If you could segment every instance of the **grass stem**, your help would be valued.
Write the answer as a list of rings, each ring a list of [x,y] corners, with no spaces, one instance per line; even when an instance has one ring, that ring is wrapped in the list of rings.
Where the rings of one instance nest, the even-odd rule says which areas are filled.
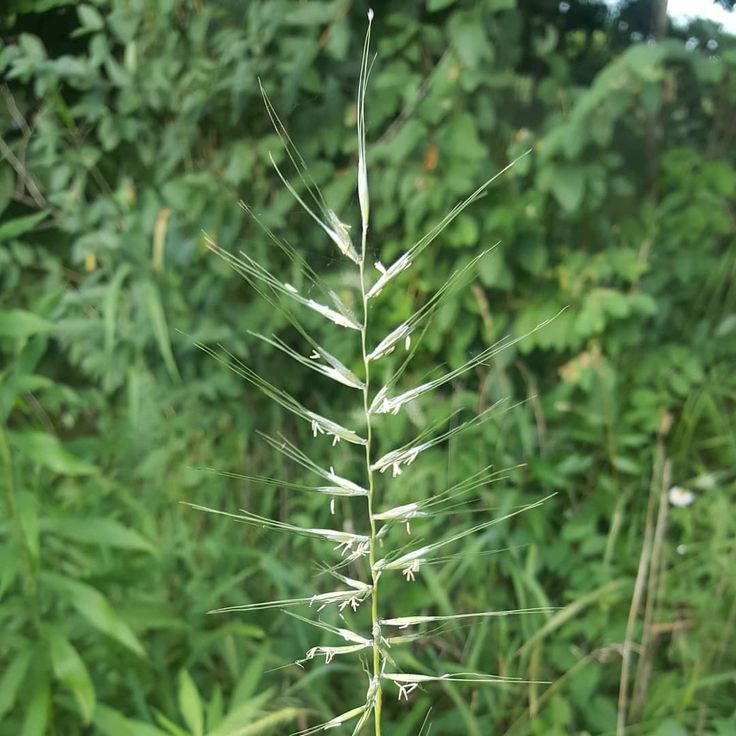
[[[373,514],[373,501],[375,489],[374,478],[374,470],[372,470],[372,443],[373,437],[370,408],[370,362],[368,358],[367,339],[368,317],[369,312],[365,269],[366,255],[367,223],[364,223],[362,230],[360,272],[361,297],[363,309],[361,333],[361,350],[364,369],[363,408],[366,425],[365,461],[366,465],[368,496],[367,494],[367,507],[370,524],[369,561],[372,579],[371,608],[371,628],[373,640],[373,678],[377,685],[375,696],[374,714],[375,736],[381,736],[381,722],[382,694],[380,677],[381,671],[378,595],[378,586],[380,571],[375,570],[377,538],[376,523]]]

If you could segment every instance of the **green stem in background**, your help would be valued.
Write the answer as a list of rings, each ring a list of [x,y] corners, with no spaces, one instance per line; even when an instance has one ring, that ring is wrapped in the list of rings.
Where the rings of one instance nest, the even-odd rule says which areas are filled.
[[[364,369],[363,406],[366,425],[366,434],[365,457],[368,493],[367,504],[370,526],[369,564],[371,569],[372,584],[371,603],[371,628],[373,640],[373,678],[377,685],[374,708],[375,736],[381,736],[381,721],[382,693],[380,681],[381,665],[378,604],[378,581],[381,573],[374,570],[377,540],[376,523],[373,517],[374,483],[374,472],[371,468],[372,432],[369,395],[370,385],[370,364],[367,347],[368,305],[366,277],[365,271],[367,226],[365,224],[362,231],[362,240],[360,270],[361,295],[363,310],[361,333],[361,351]]]
[[[12,456],[7,434],[1,425],[0,428],[0,483],[4,486],[7,509],[12,532],[17,549],[22,550],[25,565],[21,572],[24,590],[32,606],[32,617],[40,629],[41,621],[36,602],[37,583],[36,572],[36,566],[30,549],[25,540],[20,511],[18,507],[13,466]]]

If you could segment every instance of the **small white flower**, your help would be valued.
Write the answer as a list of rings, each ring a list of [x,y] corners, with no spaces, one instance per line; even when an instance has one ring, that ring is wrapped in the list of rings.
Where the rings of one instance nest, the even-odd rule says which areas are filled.
[[[339,610],[341,611],[349,605],[353,611],[353,612],[357,611],[362,599],[357,596],[353,596],[342,602],[339,606]]]
[[[684,507],[691,505],[695,499],[695,494],[690,490],[677,486],[672,486],[668,492],[668,497],[669,501],[673,506]]]
[[[680,555],[681,555],[685,554],[687,550],[687,546],[683,544],[679,544],[676,548],[676,552]]]
[[[335,550],[339,550],[342,555],[347,554],[353,550],[354,540],[349,538],[341,540],[338,545],[334,547]]]
[[[406,578],[406,582],[411,582],[415,581],[415,576],[420,570],[420,561],[417,559],[415,559],[406,567],[401,571]]]

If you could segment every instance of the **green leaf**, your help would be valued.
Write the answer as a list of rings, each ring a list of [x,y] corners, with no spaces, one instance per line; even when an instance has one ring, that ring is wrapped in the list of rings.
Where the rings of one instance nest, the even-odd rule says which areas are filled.
[[[458,57],[463,64],[472,69],[478,67],[481,63],[490,61],[493,57],[493,49],[487,37],[484,24],[475,14],[463,13],[455,13],[451,19],[448,28],[450,38]]]
[[[203,708],[201,698],[196,685],[187,671],[184,669],[180,671],[179,681],[178,700],[179,708],[185,721],[193,736],[203,736],[204,728],[204,719]]]
[[[69,598],[70,602],[83,617],[94,627],[117,641],[140,657],[146,657],[145,652],[140,642],[128,625],[116,612],[106,597],[96,589],[85,583],[72,580],[63,576],[52,573],[42,573],[42,579],[47,584]]]
[[[17,509],[18,513],[17,517],[24,542],[28,553],[34,562],[38,561],[40,557],[39,524],[38,521],[38,503],[36,498],[32,493],[26,492],[22,492],[17,495]]]
[[[58,474],[76,476],[93,474],[98,471],[94,466],[68,452],[56,437],[41,431],[25,431],[23,432],[9,432],[9,438],[12,445],[32,461]]]
[[[4,548],[0,548],[0,601],[6,592],[14,582],[19,572],[19,564],[21,556],[17,554],[17,545],[6,544]],[[2,693],[0,689],[0,702],[2,702]]]
[[[26,338],[38,333],[47,332],[53,329],[54,325],[47,320],[29,311],[18,309],[0,311],[0,337],[22,338]]]
[[[479,228],[476,220],[469,215],[461,214],[448,228],[446,234],[448,244],[455,246],[477,246],[479,237]]]
[[[416,147],[427,139],[427,131],[425,126],[420,122],[416,120],[410,120],[401,128],[397,134],[379,149],[383,157],[395,163],[403,162]]]
[[[688,732],[683,727],[680,723],[673,719],[667,719],[666,721],[662,722],[653,734],[653,736],[688,736]]]
[[[583,168],[573,165],[556,165],[551,175],[550,182],[551,191],[561,207],[569,212],[573,212],[578,209],[582,201],[585,182]]]
[[[292,8],[285,18],[286,22],[291,25],[322,25],[336,19],[341,9],[341,2],[318,2],[312,1],[299,4]]]
[[[18,38],[18,46],[25,57],[24,62],[31,67],[39,67],[47,58],[46,48],[40,38],[32,34],[22,32]]]
[[[151,320],[154,333],[158,343],[160,351],[169,374],[174,381],[178,381],[180,377],[171,347],[167,322],[158,291],[152,282],[146,280],[140,287],[143,302]]]
[[[6,209],[12,198],[14,190],[14,175],[10,167],[5,161],[0,164],[0,215]]]
[[[104,326],[104,339],[105,353],[109,360],[112,355],[115,341],[117,306],[118,300],[122,285],[129,271],[127,264],[123,264],[117,271],[105,291],[103,306]]]
[[[616,469],[623,473],[631,475],[640,476],[642,472],[642,469],[638,463],[632,459],[620,456],[616,456],[613,460],[613,464]]]
[[[267,690],[263,692],[237,704],[232,704],[230,709],[222,722],[213,730],[208,732],[207,736],[229,736],[250,725],[268,702],[272,699],[274,694],[272,690]]]
[[[0,225],[0,242],[18,237],[30,230],[43,220],[47,215],[47,211],[43,211],[34,214],[21,217],[10,220]]]
[[[17,696],[27,674],[33,653],[31,649],[25,649],[19,653],[5,671],[0,680],[0,721],[2,721],[3,716],[10,711],[16,702]]]
[[[207,731],[208,733],[217,727],[223,721],[223,708],[224,704],[223,700],[222,689],[219,684],[215,684],[212,694],[207,704],[205,718]]]
[[[144,722],[128,718],[124,716],[117,711],[103,705],[98,705],[95,711],[94,718],[94,722],[97,728],[107,736],[169,736],[165,731]]]
[[[258,736],[261,734],[269,734],[273,733],[273,728],[278,725],[295,720],[304,711],[298,708],[292,707],[286,707],[277,711],[271,712],[248,724],[242,727],[228,731],[227,736]]]
[[[77,542],[97,544],[123,549],[143,551],[151,553],[155,552],[154,545],[137,532],[126,527],[114,520],[101,517],[94,517],[90,516],[82,518],[50,518],[42,520],[42,530],[50,532]]]
[[[85,4],[77,6],[77,12],[81,24],[87,31],[97,31],[102,29],[104,25],[102,15],[93,6]]]
[[[525,641],[524,645],[519,650],[519,654],[527,651],[538,642],[545,638],[550,633],[569,620],[577,616],[588,606],[598,602],[599,600],[618,597],[627,580],[612,580],[597,589],[579,597],[571,603],[560,609],[547,620],[544,625]]]
[[[186,730],[178,725],[161,712],[156,709],[155,714],[156,720],[165,728],[169,736],[191,736]]]
[[[90,722],[95,708],[95,691],[88,671],[77,651],[64,635],[56,627],[48,626],[45,630],[54,676],[58,679],[71,691],[75,698],[81,715],[85,724]]]
[[[488,161],[488,148],[482,143],[479,137],[477,124],[471,115],[464,113],[455,116],[452,121],[445,126],[440,139],[443,149],[449,151],[452,156],[459,159],[471,161],[477,160]]]
[[[76,0],[16,0],[14,10],[19,13],[42,13],[54,8],[67,5],[73,5]]]
[[[479,262],[478,269],[480,280],[485,286],[503,288],[509,289],[512,285],[512,274],[506,262],[503,251],[498,248],[486,256]]]
[[[47,726],[49,717],[50,693],[49,681],[46,677],[42,677],[38,682],[28,702],[26,713],[21,732],[19,736],[46,736],[47,732]]]
[[[430,12],[435,12],[444,9],[449,6],[454,4],[457,0],[427,0],[427,10]]]
[[[232,694],[230,705],[231,709],[250,698],[255,693],[262,678],[265,670],[268,653],[267,649],[263,649],[256,655],[251,657],[240,678]]]

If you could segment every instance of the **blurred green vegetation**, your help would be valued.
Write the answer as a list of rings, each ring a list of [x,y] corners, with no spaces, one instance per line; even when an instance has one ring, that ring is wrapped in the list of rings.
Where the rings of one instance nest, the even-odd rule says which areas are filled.
[[[555,322],[380,433],[385,446],[421,430],[452,407],[482,408],[504,395],[526,400],[476,436],[435,452],[389,486],[396,503],[429,493],[488,464],[512,469],[504,482],[482,489],[483,515],[559,491],[543,508],[488,530],[443,567],[424,569],[416,584],[386,580],[387,614],[443,613],[553,605],[560,611],[459,627],[394,655],[405,668],[451,667],[547,680],[551,684],[493,688],[446,684],[415,693],[407,706],[387,694],[387,733],[416,735],[431,700],[435,734],[614,734],[623,660],[629,661],[627,734],[736,734],[736,517],[732,511],[736,479],[736,250],[734,246],[736,42],[705,21],[678,30],[656,22],[656,2],[626,2],[615,19],[601,3],[496,0],[375,3],[377,58],[370,85],[367,115],[374,254],[388,264],[475,186],[526,149],[534,150],[455,221],[414,270],[384,294],[378,327],[392,327],[483,246],[501,243],[481,264],[477,281],[436,314],[407,380],[422,378],[434,364],[454,366],[505,334],[521,334],[566,306]],[[311,593],[314,545],[194,513],[181,500],[233,510],[240,507],[310,525],[330,522],[326,504],[287,491],[269,492],[231,474],[299,475],[258,438],[257,429],[307,442],[303,428],[281,415],[192,344],[223,345],[323,413],[341,405],[342,392],[310,379],[248,337],[247,329],[289,335],[282,318],[204,247],[202,227],[227,249],[247,251],[297,285],[304,281],[237,206],[241,197],[348,300],[352,287],[330,244],[281,187],[267,156],[283,156],[260,99],[260,77],[334,210],[357,223],[355,97],[367,3],[209,0],[10,0],[0,12],[0,156],[0,735],[182,736],[287,733],[359,703],[365,687],[361,669],[340,663],[276,669],[303,655],[316,633],[284,615],[205,615],[217,606]],[[669,507],[665,491],[675,483],[697,494],[689,508]],[[461,517],[415,528],[425,538]],[[338,514],[350,524],[354,510],[345,503]]]

